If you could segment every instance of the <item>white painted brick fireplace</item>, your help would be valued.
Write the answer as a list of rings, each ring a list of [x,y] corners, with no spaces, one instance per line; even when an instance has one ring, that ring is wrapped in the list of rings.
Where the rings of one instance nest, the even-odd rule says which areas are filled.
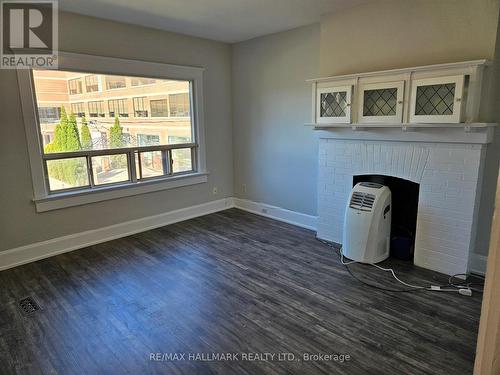
[[[342,242],[343,223],[346,204],[353,182],[353,176],[371,174],[393,176],[416,182],[420,185],[414,259],[416,265],[451,275],[466,272],[468,268],[469,255],[474,251],[476,227],[486,144],[491,141],[491,129],[468,133],[463,128],[445,129],[434,129],[403,132],[399,129],[385,129],[381,132],[345,129],[332,131],[320,131],[319,154],[318,215],[318,237],[338,243]]]

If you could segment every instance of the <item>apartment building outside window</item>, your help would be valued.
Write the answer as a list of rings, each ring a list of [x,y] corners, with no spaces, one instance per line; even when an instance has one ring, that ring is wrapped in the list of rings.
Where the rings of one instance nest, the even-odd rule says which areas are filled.
[[[122,88],[126,87],[126,81],[125,77],[119,76],[107,76],[105,77],[106,83],[106,89],[109,90],[115,89]]]
[[[99,90],[98,79],[97,75],[91,75],[85,77],[86,92],[88,93],[92,92],[96,92]]]
[[[167,117],[169,116],[168,105],[168,100],[166,99],[160,99],[158,100],[150,100],[151,116],[154,117]]]
[[[114,99],[108,101],[109,116],[112,117],[129,117],[127,105],[127,100],[125,99]]]
[[[79,78],[75,79],[72,79],[68,81],[68,83],[69,91],[70,95],[81,94],[82,92],[82,80]]]
[[[134,99],[133,97],[134,115],[136,117],[148,117],[148,111],[145,104],[145,97],[135,97]]]
[[[89,117],[103,117],[105,116],[104,107],[104,101],[100,100],[102,101],[89,101],[88,103]]]
[[[76,103],[72,103],[71,106],[71,111],[78,117],[84,117],[85,115],[85,111],[84,104],[83,102],[80,102]]]
[[[175,117],[185,117],[189,116],[189,93],[181,93],[179,94],[173,94],[169,95],[169,100],[170,116]]]

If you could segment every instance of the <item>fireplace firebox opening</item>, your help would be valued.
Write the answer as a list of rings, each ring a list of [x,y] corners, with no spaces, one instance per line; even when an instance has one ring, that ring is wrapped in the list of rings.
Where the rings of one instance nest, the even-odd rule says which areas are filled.
[[[390,255],[395,258],[412,262],[413,264],[417,216],[419,191],[419,184],[411,181],[392,176],[378,175],[357,175],[353,177],[353,186],[360,182],[375,182],[386,186],[391,190],[392,196],[392,213],[391,234]]]

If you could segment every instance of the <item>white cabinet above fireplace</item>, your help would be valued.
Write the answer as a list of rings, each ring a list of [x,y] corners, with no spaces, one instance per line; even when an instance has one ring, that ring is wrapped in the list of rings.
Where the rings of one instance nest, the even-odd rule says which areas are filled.
[[[462,124],[467,131],[479,124],[479,111],[485,67],[489,65],[485,59],[463,62],[345,75],[307,80],[312,84],[312,95],[313,107],[311,123],[305,124],[318,128],[344,128],[349,126],[355,129],[389,127],[401,126],[404,130],[422,127],[444,127],[448,124]]]

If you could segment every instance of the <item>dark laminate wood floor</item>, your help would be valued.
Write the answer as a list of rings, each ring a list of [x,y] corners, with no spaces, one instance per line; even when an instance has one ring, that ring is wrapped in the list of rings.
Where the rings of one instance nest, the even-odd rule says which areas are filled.
[[[313,232],[233,209],[50,258],[0,273],[0,373],[119,374],[165,373],[246,373],[408,374],[466,374],[472,371],[481,300],[479,294],[469,298],[457,294],[424,292],[389,294],[362,286],[348,274],[331,248],[315,240]],[[277,353],[292,353],[301,360],[303,353],[332,353],[349,354],[351,359],[343,363],[331,361],[278,361]],[[411,282],[445,281],[439,274],[417,268],[398,265],[398,269],[406,269],[402,277]],[[389,276],[369,266],[354,265],[351,270],[364,279],[394,286]],[[239,361],[188,361],[188,353],[226,353],[239,353]],[[35,297],[44,309],[27,317],[19,312],[16,301],[28,295]],[[150,353],[187,353],[184,361],[150,361]],[[274,361],[242,361],[242,353],[265,353],[276,353]]]

